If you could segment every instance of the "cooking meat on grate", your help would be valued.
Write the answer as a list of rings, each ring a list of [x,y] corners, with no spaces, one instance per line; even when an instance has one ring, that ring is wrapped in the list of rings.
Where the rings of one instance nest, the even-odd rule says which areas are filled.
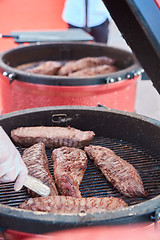
[[[95,146],[91,145],[89,146],[84,148],[90,159],[94,160],[95,165],[99,168],[107,179],[113,186],[114,187],[125,196],[128,197],[146,197],[148,194],[144,189],[143,183],[141,178],[134,167],[126,161],[121,158],[118,156],[111,150],[107,148],[99,146]]]
[[[82,58],[76,61],[71,61],[67,62],[63,67],[62,66],[58,72],[58,75],[67,75],[71,73],[72,72],[78,71],[87,68],[92,68],[101,65],[111,65],[115,64],[115,59],[110,58],[105,56],[100,56],[102,57],[88,57]]]
[[[32,73],[38,74],[49,75],[56,75],[58,71],[62,66],[62,64],[60,62],[56,61],[48,61],[41,63],[37,66],[31,68],[31,67],[25,70],[26,71]]]
[[[76,148],[65,147],[61,147],[54,150],[53,149],[52,156],[55,182],[57,186],[58,190],[61,195],[76,197],[81,197],[81,193],[79,189],[79,186],[83,178],[85,171],[87,167],[87,163],[88,159],[86,154],[83,150]]]
[[[67,215],[84,213],[86,214],[101,213],[99,212],[109,211],[126,207],[128,206],[126,202],[120,198],[110,197],[104,197],[100,198],[96,197],[80,198],[76,198],[69,196],[51,196],[47,197],[43,197],[33,198],[27,200],[19,205],[19,208],[24,209],[35,211],[38,211],[51,212],[55,214],[69,214]]]
[[[29,148],[28,148],[23,151],[22,158],[26,165],[28,170],[28,174],[39,179],[40,180],[50,188],[50,196],[57,195],[58,195],[58,191],[57,190],[52,176],[49,170],[48,165],[48,161],[45,149],[45,145],[41,142],[35,144]],[[36,193],[33,192],[28,189],[28,192],[30,192],[32,196],[33,197],[37,196]]]
[[[107,74],[117,71],[117,68],[115,66],[107,65],[102,65],[98,66],[90,68],[86,68],[78,71],[72,72],[67,76],[74,77],[82,77],[93,76],[103,74]]]
[[[82,131],[74,128],[68,127],[52,127],[38,126],[36,127],[22,127],[15,129],[11,131],[11,136],[14,142],[22,146],[27,147],[31,146],[36,143],[40,142],[44,143],[46,147],[51,148],[64,146],[81,148],[85,146],[85,145],[89,145],[95,135],[93,131]]]

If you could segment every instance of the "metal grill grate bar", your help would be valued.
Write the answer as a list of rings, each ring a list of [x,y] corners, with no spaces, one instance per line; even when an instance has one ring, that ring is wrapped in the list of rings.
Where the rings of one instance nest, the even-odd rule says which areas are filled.
[[[100,137],[95,139],[93,142],[94,145],[99,145],[110,148],[112,150],[119,156],[133,165],[137,170],[141,176],[146,190],[149,192],[148,198],[129,198],[123,197],[115,188],[114,190],[112,186],[105,178],[100,170],[96,168],[93,161],[89,159],[86,171],[82,182],[80,186],[80,190],[83,197],[87,197],[94,196],[101,197],[110,196],[121,197],[130,205],[145,201],[154,197],[160,194],[160,157],[148,150],[140,148],[139,146],[133,145],[127,142],[120,140]],[[14,184],[12,183],[5,183],[0,185],[0,203],[5,204],[12,206],[18,206],[22,202],[31,197],[30,196],[25,188],[18,192],[15,192],[13,188]],[[46,149],[47,156],[49,161],[49,168],[52,175],[53,175],[53,166],[51,158],[52,149]],[[19,148],[20,153],[23,153],[24,148]]]

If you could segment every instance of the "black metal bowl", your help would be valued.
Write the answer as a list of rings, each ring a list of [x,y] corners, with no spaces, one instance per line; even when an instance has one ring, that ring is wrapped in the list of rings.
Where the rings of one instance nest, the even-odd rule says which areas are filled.
[[[160,199],[160,122],[149,118],[130,113],[110,110],[102,107],[62,106],[64,107],[48,107],[25,110],[11,113],[0,116],[0,124],[9,136],[12,129],[22,126],[35,126],[39,125],[50,126],[71,126],[83,130],[90,130],[94,131],[96,135],[93,144],[97,144],[109,147],[116,152],[116,154],[133,164],[141,176],[144,183],[145,189],[149,192],[149,196],[145,199],[139,198],[125,198],[109,185],[101,173],[89,162],[84,178],[80,186],[83,197],[94,196],[100,197],[103,196],[114,196],[121,197],[130,205],[125,209],[93,214],[67,215],[59,215],[43,212],[34,212],[16,208],[21,202],[30,197],[23,188],[18,194],[13,191],[13,183],[0,184],[0,226],[20,231],[34,233],[42,233],[70,228],[86,226],[125,224],[139,222],[150,222],[159,217]]]

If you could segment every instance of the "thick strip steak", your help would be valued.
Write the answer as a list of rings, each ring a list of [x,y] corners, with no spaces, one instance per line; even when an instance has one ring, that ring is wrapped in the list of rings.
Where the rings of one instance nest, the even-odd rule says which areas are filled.
[[[91,145],[84,149],[90,158],[90,159],[94,160],[95,165],[99,168],[107,179],[113,186],[115,188],[125,196],[130,197],[146,197],[148,194],[144,189],[143,183],[141,178],[134,167],[129,163],[118,156],[111,150],[107,148],[99,146],[95,146]]]
[[[86,154],[83,150],[76,148],[64,147],[63,147],[53,150],[52,155],[55,182],[59,191],[61,195],[76,197],[81,197],[81,192],[80,194],[79,186],[83,178],[85,171],[87,167],[87,163],[88,159]]]
[[[82,131],[74,128],[68,127],[53,127],[37,126],[35,127],[22,127],[15,129],[11,131],[11,136],[14,142],[22,146],[27,147],[31,146],[36,143],[40,142],[44,143],[46,147],[51,148],[64,146],[81,148],[85,146],[85,145],[89,145],[95,135],[93,131]]]
[[[103,74],[107,74],[112,72],[116,72],[117,70],[118,69],[114,66],[110,65],[102,65],[94,67],[91,68],[87,68],[73,72],[68,75],[68,76],[73,77],[83,77],[99,75]]]
[[[56,61],[47,61],[42,63],[41,62],[38,66],[31,68],[25,70],[28,72],[37,74],[50,75],[56,75],[56,74],[58,71],[62,66],[62,64],[60,62]]]
[[[105,56],[102,56],[98,57],[85,57],[78,60],[72,61],[67,62],[63,67],[62,66],[58,72],[58,75],[68,75],[72,72],[75,72],[83,69],[96,67],[102,65],[111,65],[115,64],[115,59],[110,58]]]
[[[100,198],[96,197],[80,198],[75,198],[68,196],[51,196],[47,197],[43,197],[33,198],[27,200],[19,205],[19,208],[24,209],[35,211],[38,211],[51,212],[55,214],[67,214],[69,215],[74,214],[78,214],[83,213],[87,214],[91,213],[91,214],[104,212],[113,210],[123,208],[128,206],[126,202],[124,202],[121,198],[109,197],[104,197]]]
[[[40,180],[50,188],[50,196],[57,195],[58,195],[58,191],[57,190],[52,176],[49,170],[48,165],[48,161],[47,156],[45,150],[45,145],[41,142],[34,145],[29,148],[25,149],[22,156],[23,160],[25,163],[28,169],[28,174],[39,179]],[[33,192],[31,192],[31,193],[33,197],[37,195]],[[29,191],[30,193],[30,190]]]

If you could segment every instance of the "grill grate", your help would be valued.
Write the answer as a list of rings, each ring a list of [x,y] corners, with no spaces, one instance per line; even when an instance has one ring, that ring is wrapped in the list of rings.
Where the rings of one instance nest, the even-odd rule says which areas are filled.
[[[128,198],[124,197],[115,189],[113,189],[112,185],[108,182],[99,169],[95,168],[93,161],[89,159],[87,168],[82,182],[80,186],[80,190],[83,197],[92,197],[90,196],[103,197],[108,196],[121,197],[130,205],[136,204],[147,200],[157,196],[160,194],[160,157],[148,150],[144,149],[140,147],[124,141],[115,139],[96,137],[93,142],[94,145],[99,145],[110,148],[112,150],[119,156],[133,165],[139,173],[143,181],[145,189],[149,192],[149,196],[145,199],[141,198]],[[13,188],[14,183],[0,183],[0,203],[16,207],[25,200],[30,198],[30,196],[27,192],[26,188],[24,186],[19,192],[15,192]],[[53,175],[53,166],[51,158],[52,149],[47,149],[46,151],[49,162],[49,168],[52,175]],[[22,155],[24,148],[18,148],[18,149]]]

